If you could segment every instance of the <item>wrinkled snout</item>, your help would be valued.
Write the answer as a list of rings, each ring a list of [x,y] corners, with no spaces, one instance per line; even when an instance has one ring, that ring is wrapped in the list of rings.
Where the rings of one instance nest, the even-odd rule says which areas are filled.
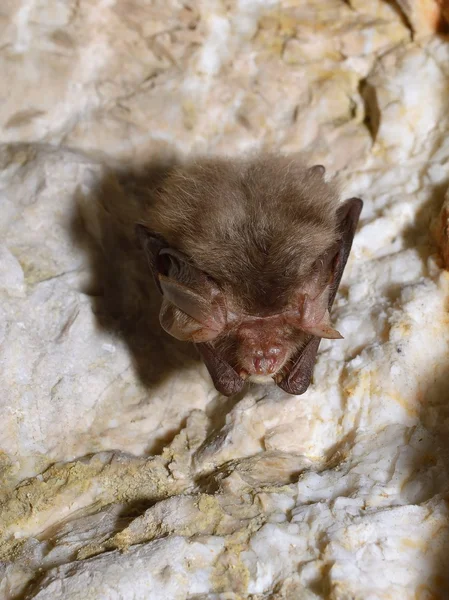
[[[269,346],[267,347],[254,350],[252,360],[253,368],[252,373],[259,375],[272,375],[278,371],[283,361],[283,354],[279,346]]]
[[[275,319],[267,319],[259,318],[242,324],[237,334],[237,355],[239,371],[242,376],[273,376],[283,367],[288,357],[289,351],[289,345],[285,339],[285,331]]]

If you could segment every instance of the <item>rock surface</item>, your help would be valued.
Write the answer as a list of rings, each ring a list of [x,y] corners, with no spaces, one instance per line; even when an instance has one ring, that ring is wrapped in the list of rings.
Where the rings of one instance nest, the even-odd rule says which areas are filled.
[[[427,35],[430,33],[448,33],[449,17],[449,4],[448,0],[396,0],[398,5],[403,12],[407,20],[412,26],[414,31],[418,36],[423,35]]]
[[[0,598],[66,600],[246,598],[359,600],[448,598],[449,592],[449,471],[449,412],[447,401],[449,362],[448,277],[428,230],[432,217],[442,240],[445,225],[437,216],[449,185],[449,42],[440,36],[416,38],[391,2],[350,0],[192,2],[136,0],[6,0],[0,11],[2,96],[0,104],[0,377],[3,384],[0,399]],[[345,340],[322,343],[313,385],[303,397],[288,397],[275,388],[256,386],[237,398],[221,398],[191,349],[168,338],[157,325],[157,297],[142,301],[139,260],[124,239],[115,237],[105,263],[98,248],[102,194],[110,194],[127,213],[133,207],[110,173],[146,165],[156,175],[160,163],[189,153],[232,153],[265,148],[307,152],[343,180],[346,195],[359,195],[366,201],[361,223],[334,310],[334,321]],[[115,296],[106,293],[108,277],[115,285]]]

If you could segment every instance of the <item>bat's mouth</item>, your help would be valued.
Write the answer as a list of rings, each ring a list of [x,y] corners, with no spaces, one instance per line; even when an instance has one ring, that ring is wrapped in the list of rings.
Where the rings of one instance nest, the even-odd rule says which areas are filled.
[[[237,369],[227,362],[211,343],[200,343],[195,345],[200,353],[213,380],[214,385],[219,392],[227,396],[241,392],[246,382],[261,383],[274,383],[289,394],[300,394],[305,392],[310,382],[311,374],[311,369],[309,369],[310,375],[306,376],[307,368],[304,372],[304,376],[298,377],[298,370],[304,363],[302,356],[303,351],[307,351],[308,343],[301,344],[292,354],[285,352],[283,360],[279,362],[278,367],[271,373],[255,373],[241,368]],[[317,340],[318,338],[311,338]]]
[[[299,395],[303,394],[309,386],[311,381],[316,354],[321,338],[309,335],[304,338],[294,352],[286,354],[285,359],[280,365],[278,370],[271,374],[249,374],[241,370],[238,374],[242,381],[248,381],[256,383],[274,383],[280,388],[290,394]]]
[[[238,361],[242,366],[236,370],[242,379],[260,380],[269,381],[277,375],[284,367],[288,360],[288,350],[278,347],[271,348],[267,351],[259,350],[244,355],[244,361]]]
[[[298,328],[291,325],[284,312],[262,317],[258,316],[249,316],[240,323],[232,336],[228,335],[232,342],[228,348],[223,348],[218,344],[216,349],[222,350],[222,355],[234,368],[243,380],[262,381],[269,382],[289,364],[291,358],[303,344],[304,333]]]
[[[288,379],[290,373],[298,359],[300,358],[302,350],[306,344],[306,340],[302,340],[296,349],[291,352],[286,352],[284,359],[277,365],[275,369],[269,372],[256,373],[254,372],[249,372],[244,369],[240,369],[238,372],[240,377],[244,380],[256,383],[271,383],[273,382],[278,385],[284,380]]]

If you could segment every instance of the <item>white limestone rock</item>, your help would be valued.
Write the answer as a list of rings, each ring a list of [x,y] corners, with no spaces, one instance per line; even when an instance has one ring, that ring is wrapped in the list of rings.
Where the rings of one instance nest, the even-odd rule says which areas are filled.
[[[19,0],[1,5],[0,71],[4,85],[0,107],[0,414],[0,599],[142,599],[229,598],[406,600],[448,596],[449,525],[447,512],[449,415],[446,398],[449,354],[448,275],[429,235],[429,222],[445,257],[446,206],[440,207],[449,185],[449,47],[444,39],[421,36],[412,43],[409,27],[391,3],[336,0],[197,2]],[[135,209],[100,158],[125,169],[149,162],[151,166],[185,153],[230,153],[265,148],[307,152],[341,177],[346,195],[361,195],[366,205],[332,316],[345,340],[322,343],[312,385],[304,396],[290,397],[276,388],[256,386],[237,398],[221,398],[191,349],[168,338],[157,325],[157,296],[145,292],[148,275],[139,269],[139,254],[127,237],[102,238],[102,226],[114,220],[102,211],[100,198],[107,193],[122,224],[132,224]],[[108,294],[107,275],[119,295]],[[107,252],[106,264],[100,258],[100,242]]]

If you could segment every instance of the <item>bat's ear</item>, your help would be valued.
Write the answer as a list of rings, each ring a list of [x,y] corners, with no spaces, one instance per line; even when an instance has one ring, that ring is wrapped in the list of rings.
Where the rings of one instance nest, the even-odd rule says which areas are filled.
[[[302,287],[299,296],[299,313],[296,323],[298,327],[307,333],[321,338],[336,339],[342,338],[341,334],[333,328],[330,320],[329,307],[329,302],[334,282],[334,267],[337,260],[338,252],[338,246],[334,245],[315,263],[312,276],[309,279]]]
[[[318,265],[318,274],[321,266],[321,275],[315,278],[313,282],[318,290],[318,304],[314,309],[317,316],[325,314],[324,299],[328,299],[327,311],[332,307],[351,248],[363,204],[362,200],[358,198],[352,198],[342,203],[337,212],[339,239],[333,260],[328,263],[328,258],[333,255],[333,250],[323,263]],[[277,385],[290,394],[302,394],[307,390],[311,380],[317,352],[322,335],[315,336],[311,335],[305,347],[301,349],[291,369]],[[323,289],[320,297],[320,287],[315,285],[320,282],[326,281],[330,266],[330,284]],[[329,313],[327,312],[326,319]]]
[[[183,341],[202,342],[211,341],[221,333],[226,323],[226,312],[223,294],[216,284],[204,273],[193,265],[187,256],[169,247],[164,240],[148,230],[140,224],[136,229],[138,237],[147,257],[151,271],[158,287],[163,296],[163,301],[160,313],[160,322],[165,331],[174,337]]]
[[[335,339],[342,338],[341,334],[331,326],[329,311],[332,305],[352,243],[353,238],[363,204],[359,198],[352,198],[341,205],[337,212],[339,240],[320,257],[314,266],[312,277],[308,280],[301,291],[300,300],[300,315],[297,323],[299,327],[309,334],[322,338]]]

